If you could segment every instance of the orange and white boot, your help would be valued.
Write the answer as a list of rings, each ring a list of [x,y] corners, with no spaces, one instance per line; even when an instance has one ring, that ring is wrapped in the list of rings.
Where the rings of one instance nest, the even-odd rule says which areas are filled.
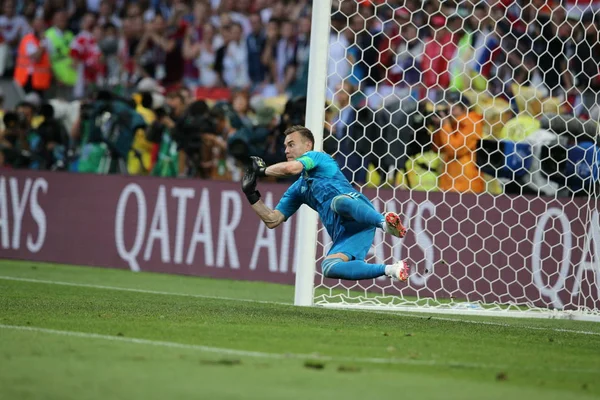
[[[386,274],[394,279],[404,282],[408,280],[410,273],[410,268],[408,262],[405,260],[400,260],[393,264],[386,267]]]
[[[407,230],[403,225],[401,221],[400,217],[397,213],[393,212],[388,212],[384,214],[385,219],[385,223],[383,225],[383,230],[387,233],[397,237],[402,238],[406,235]]]

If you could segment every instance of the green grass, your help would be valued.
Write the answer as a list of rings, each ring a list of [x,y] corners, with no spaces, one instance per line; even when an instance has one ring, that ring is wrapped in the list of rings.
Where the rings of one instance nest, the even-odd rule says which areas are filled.
[[[22,262],[0,261],[0,399],[327,399],[405,398],[410,399],[583,399],[600,397],[600,324],[576,321],[462,317],[440,318],[428,315],[366,312],[294,307],[288,304],[293,298],[293,287],[261,283],[218,280],[145,273]],[[115,290],[107,287],[138,290]],[[261,352],[250,356],[247,351]],[[103,285],[98,288],[84,285]]]

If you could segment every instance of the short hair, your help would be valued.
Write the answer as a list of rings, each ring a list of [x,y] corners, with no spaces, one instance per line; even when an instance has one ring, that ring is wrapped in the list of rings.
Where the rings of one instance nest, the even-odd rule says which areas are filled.
[[[295,125],[288,128],[284,131],[284,136],[287,136],[293,133],[298,132],[303,138],[309,140],[312,144],[314,149],[315,139],[313,133],[307,128],[301,125]]]

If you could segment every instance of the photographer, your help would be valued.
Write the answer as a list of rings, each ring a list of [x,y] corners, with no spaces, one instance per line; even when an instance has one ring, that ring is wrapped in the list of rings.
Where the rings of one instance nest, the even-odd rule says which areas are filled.
[[[268,138],[272,137],[278,122],[276,116],[275,110],[271,107],[261,104],[256,113],[256,126],[243,126],[228,138],[228,153],[239,162],[247,166],[251,156],[257,156],[262,157],[267,149],[267,142]]]
[[[185,135],[186,129],[184,120],[186,112],[185,98],[180,91],[170,91],[166,98],[166,107],[161,107],[155,110],[156,120],[152,125],[147,135],[147,139],[151,142],[160,145],[159,153],[157,161],[162,163],[167,162],[163,159],[161,162],[160,153],[164,155],[165,149],[170,149],[170,145],[165,148],[162,147],[164,143],[171,143],[171,141],[179,143],[178,154],[176,158],[177,166],[176,168],[171,167],[159,166],[157,170],[170,171],[168,176],[188,176],[188,169],[186,164],[187,156],[185,148],[180,145],[187,140]],[[199,111],[197,115],[202,115],[208,107],[202,107]],[[172,157],[168,158],[169,163]],[[187,114],[190,114],[188,109]]]
[[[148,134],[150,141],[160,144],[160,148],[156,164],[152,172],[153,175],[170,176],[184,176],[219,179],[231,179],[231,175],[227,173],[226,159],[227,146],[225,138],[231,130],[230,126],[223,110],[217,107],[211,111],[203,100],[194,102],[178,117],[180,103],[175,94],[168,103],[172,112],[167,116],[166,109],[157,110],[157,120],[152,126]]]
[[[213,130],[206,129],[202,131],[201,137],[203,146],[202,156],[200,162],[202,174],[216,180],[230,180],[239,181],[241,178],[241,170],[236,164],[234,159],[230,157],[227,151],[227,140],[237,132],[231,125],[231,115],[233,111],[228,109],[228,105],[223,104],[219,106],[215,106],[209,113],[208,118],[209,125]]]
[[[443,167],[443,163],[437,151],[433,146],[432,137],[433,133],[437,132],[443,126],[443,122],[448,116],[448,109],[447,104],[442,103],[435,105],[427,101],[421,101],[416,106],[415,112],[412,112],[408,118],[408,128],[414,132],[412,139],[406,146],[406,155],[403,166],[398,168],[405,170],[405,176],[402,180],[411,190],[428,191],[439,191],[438,181],[439,177],[439,171]]]
[[[0,167],[25,168],[29,167],[29,159],[26,154],[29,150],[29,144],[27,140],[27,133],[22,118],[15,112],[6,112],[3,118],[3,122],[5,126],[5,130],[0,133]]]
[[[285,106],[283,114],[280,119],[279,124],[272,132],[270,136],[266,140],[266,147],[263,159],[269,165],[281,162],[286,161],[284,141],[285,137],[283,133],[288,128],[295,125],[304,125],[304,121],[307,103],[307,98],[304,96],[289,99]],[[327,149],[328,144],[332,142],[328,141],[324,135],[324,141],[323,148]],[[290,178],[283,178],[284,180]]]
[[[40,108],[40,113],[44,118],[44,120],[37,129],[37,133],[39,137],[39,144],[34,158],[39,161],[39,168],[43,170],[53,170],[67,168],[66,151],[69,144],[69,138],[66,130],[63,124],[55,118],[54,109],[50,104],[43,104]]]

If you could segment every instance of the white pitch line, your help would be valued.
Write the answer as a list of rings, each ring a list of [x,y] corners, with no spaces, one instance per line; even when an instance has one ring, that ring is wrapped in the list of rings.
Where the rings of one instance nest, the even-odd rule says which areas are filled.
[[[203,295],[197,294],[157,291],[151,290],[119,287],[90,284],[27,278],[23,278],[8,276],[0,276],[0,280],[4,280],[56,285],[76,287],[84,287],[96,289],[111,290],[151,294],[176,296],[219,300],[228,301],[234,301],[255,303],[285,305],[292,305],[292,303],[268,301],[250,299]],[[549,331],[578,334],[600,336],[600,332],[578,330],[563,328],[542,327],[525,325],[511,324],[488,321],[482,321],[443,317],[431,316],[424,316],[421,314],[412,314],[390,311],[370,311],[347,309],[339,309],[337,310],[376,313],[421,319],[426,318],[430,318],[434,320],[466,323],[480,325],[519,328],[531,330]]]
[[[23,278],[7,276],[0,276],[0,279],[5,280],[18,281],[34,283],[50,284],[75,287],[84,287],[97,289],[112,290],[141,293],[149,294],[168,295],[185,297],[189,297],[209,299],[228,301],[234,301],[258,303],[286,305],[291,305],[291,303],[269,301],[265,301],[250,299],[215,296],[195,294],[191,294],[174,292],[169,292],[140,289],[119,287],[100,285],[48,280],[44,280],[27,278]]]
[[[600,373],[600,369],[590,369],[543,367],[527,367],[515,366],[511,367],[503,365],[487,364],[454,361],[442,362],[434,360],[424,360],[401,358],[371,358],[349,357],[337,357],[315,354],[287,353],[271,353],[256,351],[243,350],[182,343],[116,336],[82,332],[59,330],[36,327],[0,324],[0,329],[4,329],[42,333],[81,338],[86,339],[95,339],[120,342],[197,351],[235,356],[272,359],[288,359],[311,360],[335,362],[345,362],[373,364],[412,365],[446,367],[481,369],[506,370],[551,370],[557,372],[577,372],[595,374]]]
[[[284,353],[272,353],[234,349],[182,343],[116,336],[82,332],[50,329],[37,327],[0,324],[0,329],[5,329],[34,332],[90,339],[97,339],[163,347],[184,349],[205,352],[246,357],[277,359],[294,359],[328,361],[337,361],[376,364],[398,364],[454,366],[472,368],[497,368],[502,366],[457,362],[453,362],[441,363],[434,360],[422,360],[398,358],[364,358],[336,357],[314,354]]]
[[[505,323],[501,323],[488,321],[483,321],[465,320],[456,318],[440,317],[432,317],[432,319],[444,321],[455,322],[464,322],[485,325],[497,326],[502,327],[518,327],[527,329],[532,330],[550,331],[560,332],[580,334],[587,335],[600,335],[600,332],[577,330],[562,328],[538,327],[534,326],[522,325],[513,325]],[[397,315],[401,315],[405,317],[417,317],[417,316],[399,312]],[[418,316],[425,319],[429,317],[423,316]]]

